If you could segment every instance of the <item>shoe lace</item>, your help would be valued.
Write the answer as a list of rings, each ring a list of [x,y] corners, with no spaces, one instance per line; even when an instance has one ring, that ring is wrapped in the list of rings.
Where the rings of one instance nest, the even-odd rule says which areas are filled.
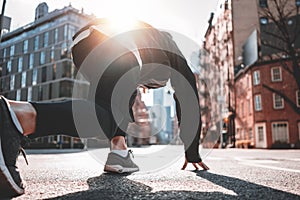
[[[24,158],[27,165],[28,165],[28,162],[25,150],[22,148],[19,149],[19,150],[22,155]]]
[[[132,150],[130,150],[132,149],[128,150],[128,154],[129,152],[134,159],[134,155]]]
[[[27,144],[29,143],[29,139],[27,137],[23,137],[21,140],[21,146],[19,150],[19,154],[20,152],[24,158],[27,165],[28,165],[28,162],[26,153],[23,147]]]

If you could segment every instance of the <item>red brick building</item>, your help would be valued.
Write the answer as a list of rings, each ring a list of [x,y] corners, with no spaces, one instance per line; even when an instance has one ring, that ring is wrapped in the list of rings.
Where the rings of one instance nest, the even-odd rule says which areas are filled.
[[[237,141],[245,141],[242,143],[252,145],[258,148],[284,148],[295,147],[299,145],[300,127],[300,117],[288,101],[283,98],[266,87],[278,90],[285,94],[287,98],[300,107],[300,94],[299,89],[292,75],[282,68],[281,64],[277,61],[271,61],[258,64],[247,68],[240,72],[236,76],[236,94],[238,98],[236,98],[236,109],[237,113],[236,120],[236,125],[237,129],[236,134]]]
[[[276,16],[277,11],[274,7],[274,1],[258,0],[256,9],[251,12],[256,12],[258,21],[253,33],[247,38],[245,38],[244,43],[239,45],[242,49],[239,56],[241,56],[240,63],[236,63],[235,85],[236,97],[236,130],[237,146],[244,147],[252,146],[258,148],[290,148],[299,147],[300,142],[300,117],[299,113],[300,99],[299,86],[296,81],[297,77],[293,76],[293,70],[290,56],[278,49],[284,48],[284,44],[276,37],[272,36],[269,30],[274,30],[273,33],[277,34],[274,22],[263,15],[265,10],[269,10]],[[285,20],[287,21],[287,30],[291,27],[298,17],[297,9],[300,5],[299,1],[289,1],[284,5],[281,0],[276,0],[281,7],[284,13],[291,12]],[[274,48],[264,45],[263,41],[267,41],[274,46],[278,46],[279,48]],[[294,47],[296,51],[299,46],[299,42],[295,41]],[[250,50],[250,47],[257,47]],[[255,36],[250,39],[251,35]],[[235,35],[239,33],[235,31]]]

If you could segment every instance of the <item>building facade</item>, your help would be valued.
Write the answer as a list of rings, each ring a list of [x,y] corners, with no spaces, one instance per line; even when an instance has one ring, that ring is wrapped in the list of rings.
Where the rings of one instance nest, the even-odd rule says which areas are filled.
[[[234,75],[234,90],[235,102],[232,109],[234,117],[235,146],[244,148],[250,147],[263,148],[290,148],[299,147],[300,130],[299,97],[299,81],[300,74],[298,73],[299,65],[299,56],[300,38],[291,31],[297,29],[299,17],[300,0],[283,1],[279,0],[273,1],[267,0],[245,1],[233,0],[229,1],[223,0],[219,3],[224,5],[229,4],[226,8],[229,10],[230,19],[217,13],[219,20],[213,21],[211,19],[206,37],[205,45],[208,52],[206,58],[220,68],[227,66],[225,62],[214,62],[217,60],[224,60],[223,54],[229,54],[233,61]],[[220,31],[212,34],[219,27],[229,23],[232,22],[232,34],[228,34],[232,43],[226,43],[233,46],[233,54],[222,44],[227,40],[219,40]],[[281,15],[285,16],[283,25],[286,26],[287,32],[283,34],[276,30],[276,23],[279,19],[278,7],[282,10]],[[287,38],[287,34],[293,41],[288,45],[280,40],[280,38]],[[286,46],[292,47],[286,51]],[[294,54],[289,54],[285,52],[294,52]],[[217,50],[222,53],[216,54]]]
[[[292,58],[285,53],[285,43],[278,37],[273,35],[280,36],[279,30],[275,23],[280,20],[278,17],[278,10],[274,1],[260,0],[255,2],[257,7],[252,12],[257,14],[257,21],[256,30],[258,34],[255,40],[245,40],[242,63],[245,67],[236,74],[236,90],[242,90],[237,86],[242,84],[244,78],[249,77],[250,83],[246,89],[252,93],[252,98],[246,98],[242,97],[237,99],[237,105],[241,106],[240,110],[246,110],[247,106],[243,106],[243,102],[248,101],[252,101],[252,109],[250,113],[251,119],[246,119],[242,120],[243,123],[236,122],[238,131],[238,136],[247,145],[252,144],[257,148],[290,148],[299,147],[300,130],[299,125],[300,118],[299,109],[299,85],[296,81],[297,77],[292,75],[293,73]],[[282,1],[276,0],[277,3],[282,11],[283,18],[287,23],[284,28],[288,31],[282,37],[293,36],[293,31],[294,25],[298,17],[299,1]],[[293,47],[296,51],[300,48],[299,41],[296,36]],[[250,43],[257,46],[256,50],[250,52],[246,47]],[[243,112],[237,112],[240,117],[243,116]],[[295,58],[296,61],[299,69],[299,59]],[[244,122],[248,122],[248,127],[243,126]],[[252,59],[252,62],[246,62]]]
[[[220,147],[229,144],[235,145],[234,111],[235,112],[234,90],[233,86],[234,76],[233,41],[233,31],[231,1],[229,0],[219,2],[217,12],[210,16],[208,28],[205,35],[205,40],[203,48],[201,52],[201,61],[200,84],[201,92],[205,94],[205,101],[203,106],[206,110],[206,114],[203,115],[204,127],[204,132],[210,132],[211,136],[206,136],[211,138],[207,142],[211,146],[216,137],[221,136],[218,142]]]
[[[48,12],[48,7],[46,3],[41,3],[36,9],[35,20],[31,23],[10,32],[4,34],[0,43],[1,67],[0,90],[2,95],[10,99],[26,101],[53,101],[72,97],[72,91],[77,73],[72,61],[70,51],[70,47],[72,40],[72,35],[94,17],[87,15],[70,6],[50,12]],[[59,137],[40,138],[37,142],[63,144],[68,143],[72,148],[74,139]],[[87,93],[88,83],[82,80],[82,97]]]

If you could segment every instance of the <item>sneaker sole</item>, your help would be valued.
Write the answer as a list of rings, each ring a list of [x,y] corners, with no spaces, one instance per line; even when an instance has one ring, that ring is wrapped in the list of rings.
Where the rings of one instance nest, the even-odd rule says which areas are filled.
[[[139,171],[139,168],[125,168],[119,165],[105,165],[104,170],[106,172],[121,173],[132,173],[134,172]]]
[[[5,163],[4,158],[2,151],[1,140],[1,136],[0,139],[0,187],[1,189],[0,194],[3,195],[11,196],[15,196],[19,195],[24,194],[24,189],[20,188],[14,181]],[[5,193],[2,192],[5,191]]]

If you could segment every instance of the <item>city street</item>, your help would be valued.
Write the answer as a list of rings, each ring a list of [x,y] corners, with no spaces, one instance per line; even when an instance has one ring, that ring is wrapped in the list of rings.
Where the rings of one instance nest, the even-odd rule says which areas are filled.
[[[28,155],[29,165],[27,166],[23,158],[19,157],[19,164],[23,177],[27,183],[26,194],[14,199],[135,199],[294,199],[300,199],[300,150],[283,150],[231,149],[214,149],[204,157],[205,163],[212,169],[208,171],[194,171],[190,163],[185,171],[180,170],[183,163],[182,157],[171,165],[159,171],[145,173],[144,171],[128,175],[122,175],[108,174],[103,172],[103,165],[93,159],[90,155],[89,151],[73,150],[28,150]],[[161,147],[157,146],[149,146],[151,147],[132,148],[135,155],[135,159],[138,160],[144,155],[138,153],[142,150],[151,151]],[[173,151],[175,155],[182,147],[180,146],[174,146],[178,151]],[[163,154],[161,159],[167,158]]]

